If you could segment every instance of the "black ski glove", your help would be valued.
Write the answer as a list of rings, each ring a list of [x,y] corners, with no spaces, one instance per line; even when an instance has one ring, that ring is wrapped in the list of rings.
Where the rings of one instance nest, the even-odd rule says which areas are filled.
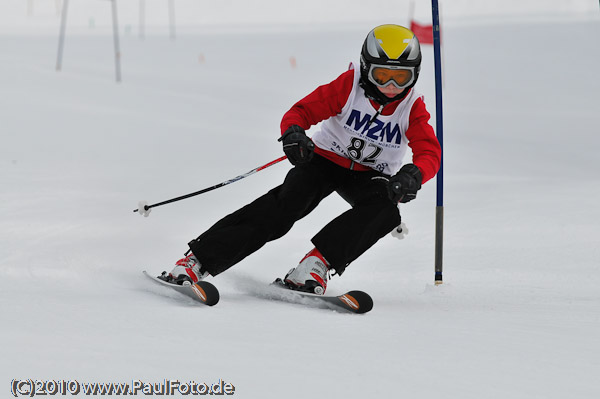
[[[303,128],[297,125],[291,125],[277,141],[283,142],[283,150],[287,156],[289,161],[294,165],[300,164],[308,162],[312,159],[314,151],[314,144],[310,138],[306,134]]]
[[[404,203],[408,202],[416,198],[417,192],[421,187],[422,183],[422,176],[420,171],[416,165],[412,164],[407,164],[402,167],[398,173],[389,179],[388,188],[388,194],[390,199],[395,203],[397,202]]]

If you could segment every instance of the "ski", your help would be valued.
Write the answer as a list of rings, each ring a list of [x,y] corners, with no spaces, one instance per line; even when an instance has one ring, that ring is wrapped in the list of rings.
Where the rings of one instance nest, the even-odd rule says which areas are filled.
[[[373,300],[367,293],[357,290],[349,291],[340,295],[318,295],[295,290],[286,285],[282,280],[278,278],[270,285],[265,297],[269,299],[298,304],[305,306],[332,310],[357,314],[363,314],[369,312],[373,307]],[[218,289],[211,283],[204,281],[200,281],[194,284],[184,285],[180,285],[167,282],[159,276],[155,277],[151,275],[146,271],[142,273],[159,285],[168,287],[192,299],[208,306],[215,306],[219,301],[220,297]]]
[[[211,283],[204,281],[199,281],[195,284],[181,285],[170,283],[158,277],[154,277],[144,270],[143,274],[158,284],[168,287],[201,303],[210,306],[216,305],[219,301],[220,297],[218,289]]]
[[[280,300],[285,302],[301,304],[308,306],[358,314],[363,314],[369,312],[373,307],[373,300],[367,293],[357,290],[349,291],[344,294],[338,295],[318,295],[295,290],[291,288],[278,278],[270,285],[274,288],[270,290],[267,296],[270,299]]]

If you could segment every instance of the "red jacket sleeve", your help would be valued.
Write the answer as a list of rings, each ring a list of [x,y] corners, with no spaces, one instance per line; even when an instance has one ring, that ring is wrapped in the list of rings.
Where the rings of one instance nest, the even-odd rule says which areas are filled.
[[[291,109],[284,114],[281,124],[281,130],[282,134],[292,125],[297,125],[301,127],[305,130],[318,123],[340,113],[346,102],[352,90],[354,75],[354,71],[350,69],[328,84],[320,86],[311,93],[293,105]]]
[[[430,115],[425,106],[425,104],[420,97],[413,105],[409,118],[409,127],[406,133],[408,140],[408,144],[411,148],[413,153],[413,163],[420,169],[423,179],[422,184],[434,177],[439,169],[441,161],[441,147],[432,127],[429,123]]]

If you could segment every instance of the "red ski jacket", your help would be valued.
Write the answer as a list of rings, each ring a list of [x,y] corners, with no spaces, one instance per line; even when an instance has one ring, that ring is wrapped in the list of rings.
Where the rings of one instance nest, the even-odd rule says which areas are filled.
[[[316,124],[340,113],[345,105],[352,90],[354,75],[353,70],[348,70],[330,83],[321,86],[292,106],[292,108],[284,114],[281,124],[282,135],[291,125],[297,125],[306,130]],[[430,115],[423,100],[419,97],[412,107],[409,118],[409,127],[405,134],[413,154],[412,162],[420,169],[424,183],[435,176],[440,166],[441,158],[441,148],[432,127],[429,123]],[[342,166],[349,168],[352,163],[351,160],[332,152],[316,147],[315,152]],[[397,100],[386,105],[381,112],[382,115],[392,115],[402,100]],[[354,169],[361,170],[370,170],[366,166],[354,164]],[[372,104],[376,110],[380,106],[371,99]]]

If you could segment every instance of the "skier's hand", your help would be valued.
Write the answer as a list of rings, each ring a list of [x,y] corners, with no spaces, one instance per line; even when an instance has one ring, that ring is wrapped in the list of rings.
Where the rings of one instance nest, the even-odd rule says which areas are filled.
[[[420,171],[416,165],[412,164],[407,164],[402,167],[398,173],[389,179],[388,188],[388,194],[390,199],[395,203],[397,202],[404,203],[408,202],[416,198],[417,192],[421,187],[422,183],[422,176]]]
[[[302,127],[295,125],[291,125],[278,140],[283,143],[283,150],[287,156],[289,161],[294,165],[300,164],[308,162],[312,159],[314,151],[314,144],[310,138],[306,134]]]

